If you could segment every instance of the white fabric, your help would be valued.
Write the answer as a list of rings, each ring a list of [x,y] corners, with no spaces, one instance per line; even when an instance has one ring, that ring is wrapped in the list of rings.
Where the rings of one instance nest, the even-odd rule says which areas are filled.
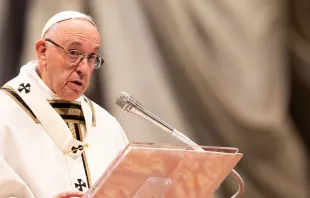
[[[44,129],[40,123],[36,123],[23,108],[4,92],[0,91],[0,109],[2,113],[0,119],[0,198],[5,197],[41,198],[51,197],[63,191],[72,190],[76,190],[75,185],[78,178],[87,181],[81,154],[64,154],[65,150],[77,145],[77,140],[73,139],[71,134],[67,142],[68,131],[55,131],[51,129]],[[81,125],[81,130],[84,137],[84,144],[88,143],[89,147],[84,150],[86,156],[92,185],[97,180],[109,165],[116,155],[127,145],[128,141],[126,136],[116,119],[103,109],[93,102],[96,121],[96,127],[92,126],[92,112],[83,96],[76,100],[81,103],[87,126]],[[25,95],[33,100],[36,100],[38,108],[33,112],[45,112],[45,117],[38,120],[41,120],[52,115],[46,113],[48,109],[53,110],[52,106],[45,106],[39,98],[43,100],[57,99],[37,75],[35,71],[36,62],[29,62],[27,65],[23,66],[19,75],[14,79],[8,83],[13,89],[18,90],[18,82],[29,82],[31,85],[29,93],[16,91],[20,96],[25,99]],[[58,124],[64,122],[59,115],[53,122],[56,129]],[[66,145],[60,148],[59,145]],[[87,188],[82,189],[85,192]]]
[[[31,61],[21,69],[21,73],[18,78],[13,79],[9,83],[5,84],[8,85],[15,90],[15,91],[26,103],[34,113],[39,120],[43,128],[44,128],[51,138],[56,144],[64,153],[68,151],[72,147],[73,143],[75,147],[83,143],[78,141],[73,138],[70,130],[66,124],[63,119],[61,119],[58,113],[52,108],[48,102],[44,97],[44,94],[40,90],[39,86],[37,86],[35,82],[35,78],[31,78],[31,76],[38,76],[35,70],[36,65],[37,61]],[[25,84],[30,83],[31,94],[27,94],[24,92],[19,92],[18,89],[21,83]],[[39,83],[41,81],[36,78],[36,79]]]
[[[41,34],[41,38],[43,38],[43,37],[49,28],[56,23],[66,20],[71,19],[77,18],[89,20],[92,24],[96,27],[96,26],[89,16],[86,15],[82,13],[74,11],[65,11],[58,13],[49,19],[45,25],[43,29]]]

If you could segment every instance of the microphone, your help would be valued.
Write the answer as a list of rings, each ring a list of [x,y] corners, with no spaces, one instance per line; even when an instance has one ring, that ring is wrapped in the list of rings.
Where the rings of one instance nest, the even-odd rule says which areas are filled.
[[[121,92],[119,96],[117,97],[116,101],[116,105],[118,106],[125,111],[135,114],[149,121],[172,135],[184,143],[191,146],[198,146],[198,145],[182,133],[177,130],[144,108],[142,104],[140,103],[134,98],[128,94],[124,92]],[[202,148],[198,147],[199,150],[204,151]]]
[[[135,114],[149,121],[172,135],[178,139],[182,142],[189,146],[192,146],[193,149],[201,151],[205,151],[200,146],[182,133],[168,124],[152,113],[143,107],[143,105],[130,95],[124,92],[121,92],[117,97],[115,102],[116,102],[117,107],[118,106],[125,111]],[[231,198],[237,198],[241,197],[244,192],[244,183],[240,175],[233,169],[231,173],[233,177],[238,181],[239,187],[238,192]]]

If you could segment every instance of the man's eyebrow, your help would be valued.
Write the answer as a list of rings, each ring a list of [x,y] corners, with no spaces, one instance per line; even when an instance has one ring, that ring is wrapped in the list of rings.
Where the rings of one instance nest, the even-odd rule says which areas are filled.
[[[75,46],[79,46],[83,45],[79,42],[75,41],[73,42],[68,45],[68,47]]]
[[[98,47],[95,48],[95,50],[98,54],[100,50],[100,49],[99,45]]]
[[[77,47],[81,47],[83,45],[81,43],[77,41],[74,41],[68,45],[68,48],[75,46]],[[100,49],[100,46],[98,46],[93,50],[97,53],[99,53]]]

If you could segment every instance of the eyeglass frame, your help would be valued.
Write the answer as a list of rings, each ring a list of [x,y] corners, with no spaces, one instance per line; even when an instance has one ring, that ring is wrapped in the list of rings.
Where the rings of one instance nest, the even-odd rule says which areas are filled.
[[[70,50],[66,50],[66,49],[55,42],[53,40],[49,39],[44,39],[44,40],[49,42],[56,46],[64,51],[68,54],[70,53]],[[94,69],[99,69],[103,64],[105,62],[103,58],[97,53],[94,54],[101,59],[101,64],[96,67],[94,65]],[[81,57],[76,60],[76,63],[78,59],[79,60],[79,64],[86,56],[87,60],[88,60],[89,55],[83,54],[83,53],[79,56]],[[77,50],[75,51],[79,51],[79,52],[81,51]]]

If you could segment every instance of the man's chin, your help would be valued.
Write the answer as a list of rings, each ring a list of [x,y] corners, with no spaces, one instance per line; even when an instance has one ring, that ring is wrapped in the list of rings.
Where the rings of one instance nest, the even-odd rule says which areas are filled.
[[[60,96],[63,100],[69,101],[73,101],[79,98],[82,94],[82,93],[72,90],[68,91],[67,91]]]

